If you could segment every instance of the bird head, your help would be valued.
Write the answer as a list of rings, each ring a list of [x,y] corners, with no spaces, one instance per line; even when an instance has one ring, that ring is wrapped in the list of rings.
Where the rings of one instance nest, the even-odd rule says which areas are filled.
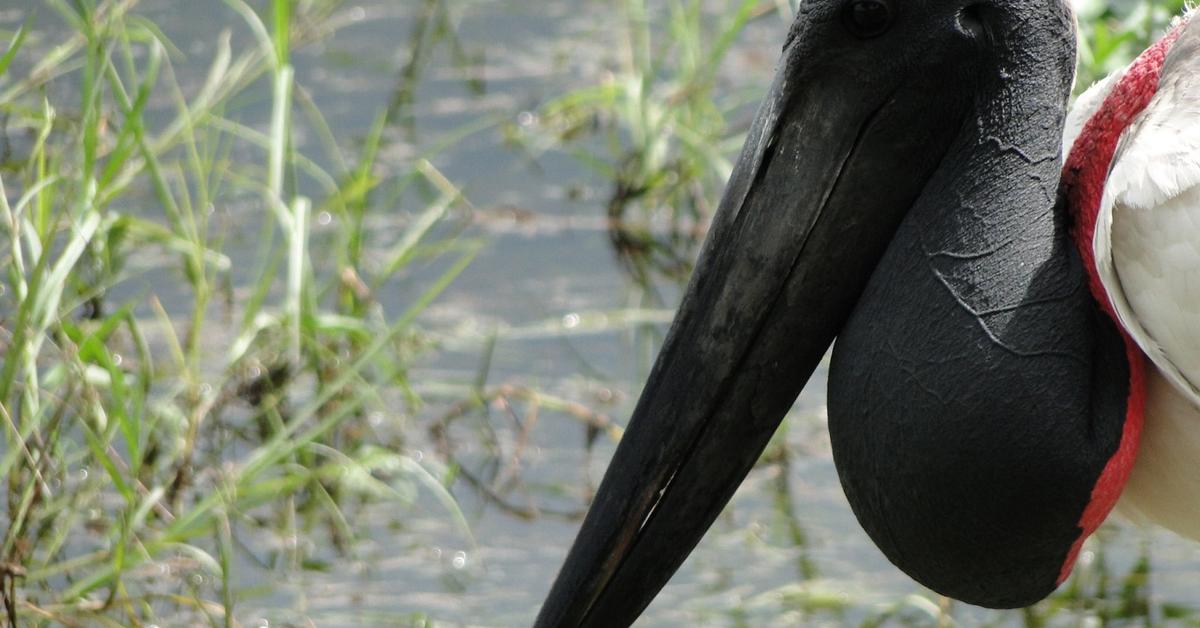
[[[1058,193],[1063,123],[1075,67],[1075,26],[1069,7],[1059,0],[805,0],[790,28],[774,80],[750,129],[680,308],[583,526],[538,619],[538,626],[617,626],[631,623],[682,563],[753,465],[836,337],[829,373],[829,426],[837,470],[857,519],[890,560],[923,584],[964,601],[995,608],[1027,605],[1051,593],[1068,570],[1087,530],[1085,512],[1107,514],[1132,461],[1139,417],[1131,396],[1131,371],[1121,333],[1093,301]]]

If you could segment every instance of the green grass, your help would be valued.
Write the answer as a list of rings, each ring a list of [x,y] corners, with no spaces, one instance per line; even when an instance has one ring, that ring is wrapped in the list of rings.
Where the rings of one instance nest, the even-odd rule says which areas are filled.
[[[317,111],[301,100],[290,59],[293,47],[326,36],[339,20],[336,3],[275,0],[258,11],[238,0],[227,1],[255,45],[235,51],[228,33],[220,35],[203,86],[186,93],[172,65],[181,55],[159,29],[138,14],[133,0],[47,1],[20,30],[6,34],[0,74],[22,53],[32,28],[55,19],[68,27],[62,41],[49,47],[25,76],[4,75],[0,104],[10,132],[35,137],[28,154],[9,159],[0,171],[0,344],[4,357],[0,371],[1,477],[5,478],[8,520],[0,552],[7,616],[10,622],[127,625],[187,617],[232,626],[239,597],[235,538],[250,528],[284,538],[321,528],[348,546],[359,533],[345,509],[366,500],[410,504],[418,488],[435,496],[468,540],[469,530],[444,484],[444,470],[405,456],[399,423],[380,433],[365,418],[384,409],[396,423],[405,419],[393,409],[416,404],[405,375],[425,343],[414,320],[471,260],[479,245],[467,239],[433,237],[462,195],[425,159],[410,172],[380,174],[374,166],[385,121],[382,112],[354,155],[326,142],[327,155],[304,155],[295,149],[294,128],[329,129]],[[369,216],[393,209],[382,202],[418,182],[435,192],[429,206],[413,211],[408,229],[378,263],[363,256]],[[374,296],[416,261],[443,269],[404,310],[387,311]],[[223,251],[229,239],[246,232],[258,234],[257,264],[246,280]],[[168,305],[152,292],[119,299],[151,267],[179,288]],[[269,119],[264,129],[240,120],[238,103],[264,90],[269,94]],[[299,546],[264,557],[282,569],[297,567],[309,558]],[[169,101],[167,121],[150,124],[147,109],[153,99]],[[142,566],[176,564],[170,579]],[[337,250],[335,265],[318,258],[315,248]],[[314,232],[317,215],[327,216],[331,227]],[[316,199],[299,194],[300,189],[320,190]]]
[[[428,425],[411,421],[423,403],[415,391],[441,383],[410,381],[409,372],[433,342],[416,321],[470,262],[481,246],[452,217],[468,200],[425,156],[400,172],[383,172],[379,160],[389,124],[412,130],[411,104],[440,35],[458,63],[472,57],[453,32],[449,1],[426,0],[399,90],[347,153],[295,74],[294,51],[325,38],[347,20],[334,0],[227,0],[219,7],[240,19],[237,33],[213,33],[210,64],[200,77],[177,74],[185,55],[129,0],[44,0],[19,29],[0,33],[0,117],[22,148],[0,153],[0,466],[8,522],[0,546],[0,595],[7,620],[24,625],[121,625],[197,623],[235,625],[238,607],[264,589],[248,586],[239,566],[255,560],[282,577],[325,560],[289,538],[318,537],[347,555],[364,532],[354,513],[365,504],[386,502],[404,514],[423,493],[470,544],[470,533],[448,487],[459,481],[514,517],[578,516],[509,502],[491,488],[511,470],[504,464],[489,478],[458,464],[452,426],[467,416],[484,419],[491,405],[520,403],[533,418],[540,408],[579,422],[590,438],[620,435],[619,427],[589,408],[521,384],[487,385],[488,346],[475,384],[452,388],[459,400]],[[793,8],[784,0],[620,0],[622,45],[607,76],[550,99],[538,111],[535,126],[505,130],[516,151],[566,151],[609,186],[595,210],[608,216],[610,237],[638,292],[633,308],[657,308],[668,302],[654,286],[684,281],[745,130],[740,127],[762,86],[731,88],[720,71],[734,44],[757,19],[786,23]],[[1177,619],[1192,612],[1152,601],[1141,562],[1129,574],[1111,575],[1101,553],[1058,596],[1020,616],[1026,625],[1044,625],[1058,618]],[[1135,2],[1120,10],[1098,3],[1083,3],[1080,88],[1125,62],[1157,35],[1182,2]],[[798,566],[798,584],[764,593],[722,619],[735,624],[768,608],[774,615],[835,618],[855,603],[820,588],[816,560]],[[871,621],[922,624],[954,615],[934,597],[916,595],[870,611]],[[639,340],[648,360],[664,321],[656,313],[635,309],[625,318],[581,312],[581,326],[646,330]],[[372,235],[371,221],[396,212],[396,198],[425,198],[424,203],[401,208],[406,231],[387,243]],[[405,436],[429,428],[442,462],[409,458]],[[807,543],[784,484],[776,503],[793,547]],[[251,267],[238,268],[229,251],[241,238],[257,244]],[[378,294],[403,284],[414,297],[400,308],[386,308]],[[786,471],[791,453],[781,437],[763,460]],[[555,323],[508,330],[546,338],[563,330]],[[271,537],[277,549],[253,552],[242,543],[245,536]],[[493,431],[478,437],[496,461],[504,456]],[[404,283],[416,267],[434,275],[418,285]],[[482,119],[443,144],[494,124]],[[262,120],[245,112],[266,102]],[[297,149],[301,132],[318,140]]]
[[[1143,0],[1117,4],[1095,0],[1084,0],[1074,3],[1081,31],[1079,54],[1079,71],[1076,82],[1076,91],[1081,91],[1108,74],[1122,67],[1159,37],[1172,19],[1182,13],[1188,0]]]
[[[613,246],[635,282],[645,286],[657,279],[683,281],[688,276],[708,217],[712,214],[744,136],[744,129],[732,128],[728,121],[733,112],[744,111],[758,99],[761,89],[741,89],[730,93],[718,73],[732,46],[750,20],[790,12],[785,3],[740,0],[724,2],[717,15],[711,15],[711,3],[695,0],[648,3],[643,0],[621,0],[624,45],[611,75],[601,82],[553,98],[540,109],[537,126],[526,132],[513,128],[513,137],[531,152],[565,148],[581,163],[612,183],[604,204]]]

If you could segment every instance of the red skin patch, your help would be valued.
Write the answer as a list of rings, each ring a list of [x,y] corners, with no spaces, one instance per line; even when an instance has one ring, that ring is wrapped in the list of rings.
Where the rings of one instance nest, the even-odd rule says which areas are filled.
[[[1136,59],[1086,124],[1072,147],[1063,170],[1061,186],[1065,193],[1073,224],[1072,235],[1089,277],[1089,287],[1094,297],[1111,319],[1121,326],[1100,278],[1093,251],[1094,235],[1106,179],[1121,135],[1133,120],[1149,104],[1158,88],[1159,79],[1166,56],[1184,28],[1180,24]],[[1130,474],[1138,449],[1144,417],[1146,357],[1126,331],[1121,328],[1129,364],[1130,382],[1126,416],[1120,444],[1099,477],[1079,523],[1081,533],[1072,546],[1060,572],[1059,585],[1068,577],[1085,539],[1097,529],[1113,508]]]

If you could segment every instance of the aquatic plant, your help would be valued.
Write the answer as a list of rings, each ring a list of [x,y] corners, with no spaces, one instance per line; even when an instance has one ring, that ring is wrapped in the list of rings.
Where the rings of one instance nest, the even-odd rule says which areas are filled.
[[[329,138],[328,126],[294,75],[292,49],[324,37],[349,19],[335,2],[272,0],[261,13],[239,0],[224,5],[243,20],[242,32],[216,35],[202,82],[175,72],[184,56],[157,26],[136,11],[137,0],[49,1],[14,32],[0,33],[0,114],[5,138],[0,181],[0,467],[8,522],[0,549],[0,592],[8,622],[125,625],[165,620],[233,625],[244,581],[236,571],[249,560],[284,570],[323,560],[302,538],[315,528],[347,552],[361,533],[351,514],[361,503],[385,500],[407,507],[421,490],[434,497],[468,540],[466,525],[445,485],[445,468],[406,454],[406,423],[418,401],[406,373],[427,344],[414,320],[472,259],[479,243],[457,236],[446,216],[465,199],[427,159],[416,160],[411,171],[382,175],[374,166],[385,122],[382,112],[352,155],[328,140],[321,155],[297,150],[298,130]],[[409,212],[407,226],[376,260],[364,254],[370,218],[392,208],[387,201],[417,181],[433,192],[427,206]],[[376,297],[416,262],[435,270],[403,310],[390,312]],[[224,250],[238,241],[257,250],[252,268],[238,268]],[[257,120],[245,105],[265,93],[266,116]],[[29,48],[33,32],[59,39]]]

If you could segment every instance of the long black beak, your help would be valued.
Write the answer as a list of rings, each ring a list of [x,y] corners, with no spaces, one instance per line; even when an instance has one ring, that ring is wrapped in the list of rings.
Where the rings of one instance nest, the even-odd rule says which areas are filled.
[[[639,615],[693,549],[746,476],[845,321],[907,208],[912,204],[958,131],[961,108],[952,95],[920,95],[923,85],[899,83],[865,99],[862,86],[835,73],[801,86],[801,53],[788,48],[743,149],[679,311],[589,513],[535,625],[544,627],[629,625]]]

